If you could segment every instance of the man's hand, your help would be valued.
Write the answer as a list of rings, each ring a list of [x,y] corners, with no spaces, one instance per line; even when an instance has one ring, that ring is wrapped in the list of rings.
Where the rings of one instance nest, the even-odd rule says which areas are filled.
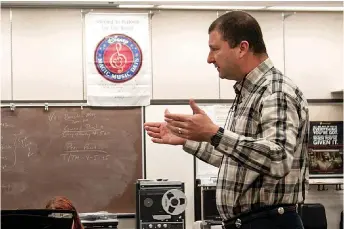
[[[192,115],[177,114],[165,113],[165,120],[168,124],[167,123],[167,128],[174,134],[179,137],[187,139],[201,142],[203,141],[210,142],[212,136],[216,134],[219,128],[218,126],[214,124],[204,111],[197,106],[194,100],[190,100],[190,105],[192,109],[194,114]]]
[[[186,140],[186,139],[177,136],[172,133],[171,132],[167,127],[167,123],[163,122],[149,122],[144,124],[144,127],[150,137],[152,137],[152,141],[155,143],[164,144],[177,145],[181,145],[185,144]],[[165,110],[165,115],[169,113],[168,110]]]

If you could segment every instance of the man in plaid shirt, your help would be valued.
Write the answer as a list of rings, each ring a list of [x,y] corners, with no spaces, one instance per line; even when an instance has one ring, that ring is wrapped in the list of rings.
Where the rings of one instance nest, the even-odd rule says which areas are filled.
[[[224,14],[214,21],[209,28],[209,42],[210,52],[208,58],[208,63],[214,64],[218,71],[221,79],[235,80],[234,89],[237,95],[228,114],[229,125],[223,128],[215,125],[209,117],[190,99],[190,104],[194,115],[172,114],[165,110],[165,123],[145,123],[145,128],[152,141],[160,144],[183,145],[183,150],[202,160],[219,168],[216,196],[217,208],[223,220],[224,228],[253,228],[257,229],[280,228],[304,228],[296,210],[296,204],[304,202],[305,194],[308,184],[308,164],[307,147],[309,118],[307,101],[297,86],[288,78],[275,68],[268,56],[259,24],[251,15],[240,11],[235,11]]]

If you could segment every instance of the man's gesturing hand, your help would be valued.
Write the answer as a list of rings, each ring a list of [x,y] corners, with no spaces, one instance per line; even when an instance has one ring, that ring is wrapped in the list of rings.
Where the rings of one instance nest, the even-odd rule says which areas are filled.
[[[152,141],[155,143],[163,144],[178,145],[182,145],[185,143],[186,139],[177,136],[172,133],[171,132],[167,127],[167,123],[163,122],[149,122],[144,124],[144,127],[150,137],[152,137]],[[168,110],[165,110],[165,115],[169,113]]]
[[[218,126],[214,124],[204,111],[197,106],[194,100],[190,100],[190,105],[193,111],[193,115],[175,114],[165,113],[165,120],[167,123],[167,128],[174,134],[179,137],[200,142],[205,141],[210,142],[211,137],[216,134],[219,128]]]

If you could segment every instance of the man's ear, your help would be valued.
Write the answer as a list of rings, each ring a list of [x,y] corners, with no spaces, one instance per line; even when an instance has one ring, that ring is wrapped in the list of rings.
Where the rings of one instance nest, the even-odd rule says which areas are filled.
[[[244,55],[245,57],[245,54],[249,52],[250,47],[248,42],[244,40],[245,41],[241,41],[239,45],[239,56],[241,59]]]

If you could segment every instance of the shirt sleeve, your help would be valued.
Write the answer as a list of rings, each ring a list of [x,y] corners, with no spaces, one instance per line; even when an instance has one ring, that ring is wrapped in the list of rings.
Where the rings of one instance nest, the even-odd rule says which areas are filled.
[[[247,168],[262,174],[270,176],[276,179],[280,179],[289,173],[294,159],[294,153],[296,148],[299,125],[298,105],[294,99],[282,92],[278,92],[270,95],[262,101],[261,107],[260,124],[260,134],[261,138],[246,137],[227,130],[226,129],[219,144],[216,149]]]
[[[223,155],[224,154],[220,152],[215,149],[214,148],[210,143],[204,142],[199,142],[188,140],[187,140],[183,147],[183,150],[195,156],[201,160],[216,167],[220,167],[221,162]]]

